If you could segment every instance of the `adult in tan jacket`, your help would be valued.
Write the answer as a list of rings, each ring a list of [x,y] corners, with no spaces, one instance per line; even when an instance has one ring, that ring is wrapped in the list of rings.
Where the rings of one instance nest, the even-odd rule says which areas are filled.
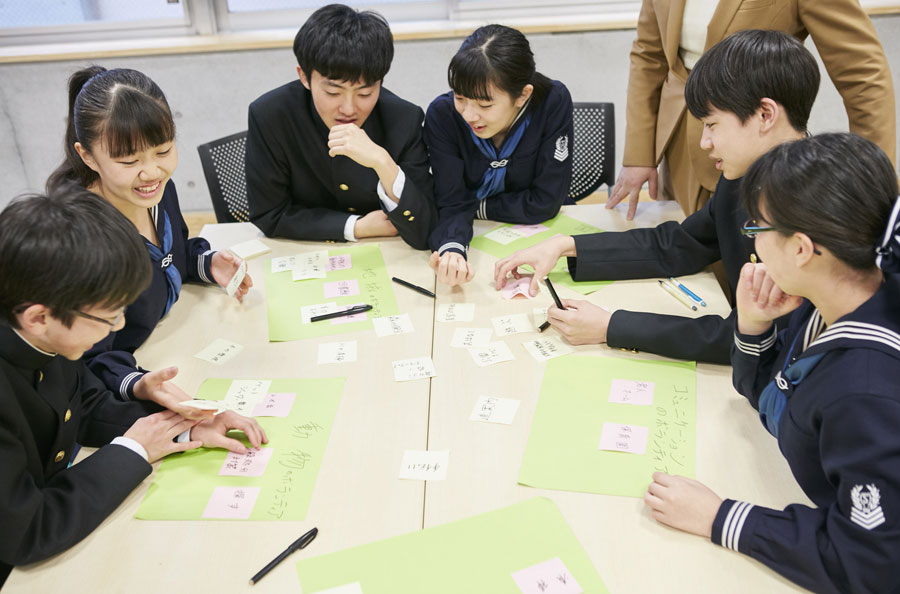
[[[663,198],[677,200],[687,215],[698,210],[712,193],[719,177],[713,162],[700,147],[701,123],[686,111],[683,93],[688,73],[679,51],[686,2],[708,2],[712,0],[644,0],[637,25],[637,37],[633,44],[627,97],[626,132],[623,166],[606,206],[610,208],[630,196],[628,219],[633,218],[641,186],[648,181],[651,196],[656,199],[658,180],[656,167],[662,163]],[[887,60],[873,26],[857,0],[719,0],[707,29],[704,51],[733,32],[753,28],[772,29],[786,32],[802,40],[812,37],[831,79],[842,97],[848,116],[850,130],[876,143],[896,164],[896,129],[893,85]]]

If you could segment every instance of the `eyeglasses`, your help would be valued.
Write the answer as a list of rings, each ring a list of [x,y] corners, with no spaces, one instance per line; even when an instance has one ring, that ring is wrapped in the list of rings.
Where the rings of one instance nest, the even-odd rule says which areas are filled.
[[[103,323],[111,327],[117,326],[123,318],[127,310],[123,308],[121,312],[111,321],[107,319],[99,317],[80,311],[73,312],[77,315],[87,319]]]
[[[771,226],[765,227],[759,226],[756,219],[749,219],[741,226],[741,232],[743,236],[750,238],[755,237],[757,234],[768,231],[777,231],[777,227]]]

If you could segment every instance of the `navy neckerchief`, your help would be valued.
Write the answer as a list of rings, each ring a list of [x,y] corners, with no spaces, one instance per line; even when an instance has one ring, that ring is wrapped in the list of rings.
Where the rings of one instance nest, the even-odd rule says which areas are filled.
[[[173,265],[173,257],[171,253],[173,242],[173,235],[170,221],[167,213],[163,210],[163,217],[162,234],[158,222],[158,206],[153,209],[152,214],[162,246],[162,249],[145,239],[151,259],[154,263],[158,264],[165,274],[168,287],[167,301],[163,313],[164,317],[178,298],[182,284],[182,279],[177,267]]]
[[[510,157],[517,147],[524,133],[530,122],[530,114],[523,119],[522,125],[517,128],[508,136],[504,140],[498,153],[491,139],[479,138],[470,127],[470,134],[477,149],[487,158],[491,161],[483,176],[479,186],[476,191],[476,196],[480,201],[503,191],[505,186],[506,167]],[[525,112],[530,102],[530,97],[511,125],[511,129]]]

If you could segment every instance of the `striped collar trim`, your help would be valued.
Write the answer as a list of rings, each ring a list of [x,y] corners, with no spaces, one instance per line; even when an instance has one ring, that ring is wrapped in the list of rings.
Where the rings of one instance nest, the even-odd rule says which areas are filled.
[[[818,309],[815,309],[808,322],[804,331],[802,351],[804,351],[817,339],[824,329],[826,325]]]
[[[900,334],[878,325],[863,322],[845,321],[835,323],[811,343],[811,347],[820,345],[835,340],[853,340],[872,343],[876,345],[884,345],[900,353]]]

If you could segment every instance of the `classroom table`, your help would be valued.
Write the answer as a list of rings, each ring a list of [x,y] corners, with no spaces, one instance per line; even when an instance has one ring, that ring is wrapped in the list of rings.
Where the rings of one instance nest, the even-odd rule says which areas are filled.
[[[409,313],[416,332],[378,339],[371,330],[333,337],[270,344],[267,339],[264,272],[270,258],[337,246],[318,243],[263,239],[273,252],[248,261],[255,286],[240,305],[214,286],[185,285],[178,302],[135,356],[148,369],[178,364],[177,384],[192,394],[207,377],[242,378],[346,377],[343,393],[306,519],[302,522],[144,521],[133,517],[153,477],[148,477],[98,529],[74,547],[45,561],[13,570],[3,592],[48,592],[300,592],[294,561],[456,520],[540,494],[556,502],[611,592],[791,592],[799,589],[751,559],[655,522],[639,499],[537,489],[517,485],[516,481],[545,364],[537,364],[519,344],[537,333],[505,337],[517,360],[483,368],[477,367],[465,349],[449,348],[453,327],[489,327],[492,315],[526,312],[552,302],[545,292],[533,300],[503,301],[492,285],[494,257],[472,249],[468,257],[478,271],[474,280],[461,288],[436,287],[427,252],[412,251],[398,238],[380,238],[387,272],[437,292],[436,301],[397,286],[394,290],[401,313]],[[697,365],[697,477],[722,495],[778,507],[791,502],[808,502],[754,411],[732,388],[728,366]],[[606,307],[688,314],[689,310],[659,289],[654,281],[616,281],[585,298]],[[634,222],[625,221],[622,208],[609,212],[601,205],[563,207],[566,214],[607,230],[621,230],[684,217],[676,203],[640,203]],[[450,449],[449,469],[446,481],[410,481],[397,479],[403,450]],[[508,426],[469,421],[475,399],[481,393],[522,399],[514,423]],[[438,376],[430,380],[394,382],[391,361],[432,355]],[[251,587],[248,578],[313,525],[320,529],[317,539]],[[202,233],[219,249],[262,235],[254,226],[245,223],[207,226]],[[359,356],[355,363],[316,365],[317,345],[338,340],[358,340]],[[708,310],[725,315],[729,307],[713,275],[707,272],[684,278],[709,304]],[[234,341],[245,348],[235,359],[221,367],[191,357],[218,337]],[[476,302],[476,321],[463,323],[434,322],[435,303]],[[623,352],[603,346],[584,346],[576,351],[613,357],[652,359],[652,354]],[[476,220],[476,235],[498,224]],[[584,298],[561,286],[562,298]]]

